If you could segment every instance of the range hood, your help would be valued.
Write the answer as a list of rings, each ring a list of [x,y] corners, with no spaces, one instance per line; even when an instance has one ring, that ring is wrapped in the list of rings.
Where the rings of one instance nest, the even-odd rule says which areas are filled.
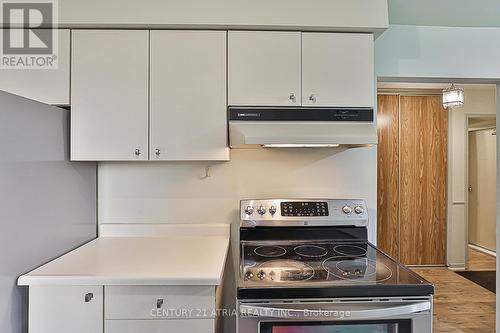
[[[353,147],[368,146],[377,144],[377,130],[374,120],[374,112],[372,108],[334,108],[312,107],[229,107],[229,142],[231,148],[253,148],[257,147],[276,148],[307,147]]]

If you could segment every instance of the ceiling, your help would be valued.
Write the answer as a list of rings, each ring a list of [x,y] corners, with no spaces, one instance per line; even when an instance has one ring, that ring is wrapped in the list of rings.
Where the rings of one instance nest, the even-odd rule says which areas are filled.
[[[402,0],[388,0],[389,10],[389,18],[390,24],[397,25],[451,26],[472,27],[500,27],[500,0],[420,0],[416,1]]]

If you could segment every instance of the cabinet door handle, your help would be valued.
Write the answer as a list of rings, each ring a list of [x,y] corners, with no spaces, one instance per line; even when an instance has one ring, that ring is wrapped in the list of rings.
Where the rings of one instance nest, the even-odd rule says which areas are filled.
[[[294,104],[296,101],[296,97],[295,93],[291,92],[293,93],[290,93],[289,98],[289,100],[293,102]]]
[[[160,149],[155,149],[155,153],[157,157],[159,157],[161,153]]]
[[[163,308],[162,307],[164,303],[164,299],[157,299],[157,301],[156,305],[157,309]]]
[[[140,156],[141,154],[141,149],[135,149],[135,154],[136,156]]]
[[[85,298],[84,298],[86,303],[89,303],[93,298],[93,293],[87,293],[86,295],[85,293]]]
[[[314,103],[316,103],[316,98],[315,94],[311,94],[309,97],[309,100]]]

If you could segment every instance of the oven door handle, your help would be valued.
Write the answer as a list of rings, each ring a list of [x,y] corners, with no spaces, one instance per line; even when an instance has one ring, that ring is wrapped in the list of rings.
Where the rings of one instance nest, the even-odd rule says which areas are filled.
[[[410,315],[420,312],[430,310],[431,306],[430,302],[420,302],[416,303],[382,308],[358,310],[346,310],[344,303],[342,309],[336,310],[330,309],[326,310],[312,309],[298,309],[258,306],[254,305],[241,304],[239,308],[240,315],[249,317],[264,317],[286,319],[315,320],[358,320],[384,318],[390,317]],[[353,308],[357,305],[353,303]],[[332,304],[327,305],[332,306]]]

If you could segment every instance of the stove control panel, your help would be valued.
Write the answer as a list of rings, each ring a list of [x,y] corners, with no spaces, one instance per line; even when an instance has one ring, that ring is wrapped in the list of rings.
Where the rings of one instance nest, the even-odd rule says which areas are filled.
[[[308,202],[309,201],[292,202],[294,201],[289,202],[281,202],[281,216],[328,216],[328,205],[326,201]]]
[[[240,204],[240,211],[241,223],[242,227],[273,226],[277,227],[284,226],[346,226],[350,225],[359,226],[366,226],[368,222],[367,206],[364,200],[356,199],[254,199],[252,200],[242,200]]]

